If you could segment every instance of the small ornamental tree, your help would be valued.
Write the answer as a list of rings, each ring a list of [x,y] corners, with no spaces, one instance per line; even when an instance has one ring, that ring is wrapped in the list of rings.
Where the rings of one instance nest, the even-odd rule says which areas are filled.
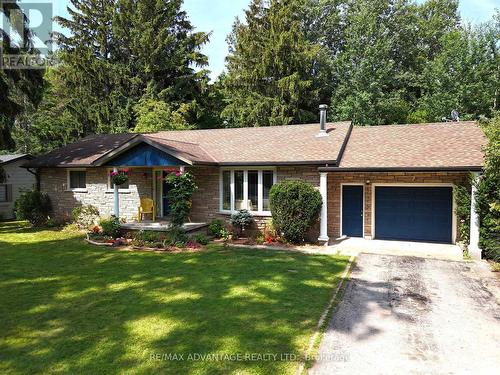
[[[278,232],[281,233],[286,240],[293,243],[300,243],[304,242],[306,234],[318,219],[322,205],[322,198],[320,192],[311,185],[303,181],[284,181],[273,186],[270,191],[270,206],[274,224]]]
[[[194,177],[188,172],[175,171],[167,175],[166,180],[170,187],[167,195],[170,206],[170,213],[171,223],[175,226],[181,226],[187,221],[192,205],[191,197],[195,190],[196,191],[197,187],[194,181]]]

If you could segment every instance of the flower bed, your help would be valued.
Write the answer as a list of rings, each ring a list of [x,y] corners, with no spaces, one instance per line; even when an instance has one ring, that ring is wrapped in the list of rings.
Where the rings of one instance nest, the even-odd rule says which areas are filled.
[[[86,241],[94,245],[101,246],[106,246],[122,248],[128,248],[137,250],[154,251],[179,252],[186,251],[190,252],[202,250],[209,241],[207,237],[203,235],[198,235],[190,237],[180,228],[174,228],[167,232],[140,231],[136,232],[129,232],[120,237],[115,237],[105,234],[99,226],[95,226],[87,235]]]

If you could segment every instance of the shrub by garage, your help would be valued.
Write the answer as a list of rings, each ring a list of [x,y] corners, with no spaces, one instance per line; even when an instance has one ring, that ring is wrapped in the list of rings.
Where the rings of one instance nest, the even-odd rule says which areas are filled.
[[[303,243],[309,230],[318,220],[322,205],[322,198],[320,192],[310,184],[304,181],[296,180],[298,181],[286,181],[276,184],[271,188],[270,195],[270,206],[273,219],[273,223],[279,233],[283,236],[286,241],[293,243]]]

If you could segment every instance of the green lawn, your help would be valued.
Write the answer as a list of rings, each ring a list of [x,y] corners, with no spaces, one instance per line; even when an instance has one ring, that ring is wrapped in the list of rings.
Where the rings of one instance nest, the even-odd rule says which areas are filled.
[[[289,361],[250,361],[224,360],[194,361],[187,358],[190,353],[229,355],[253,353],[287,353],[301,354],[347,262],[347,257],[315,256],[284,252],[232,249],[213,245],[201,253],[161,254],[141,252],[124,252],[86,245],[78,234],[51,230],[33,230],[16,223],[0,223],[0,373],[144,373],[230,373],[247,374],[294,373],[297,364]],[[165,353],[184,354],[184,360],[156,360],[152,356]]]

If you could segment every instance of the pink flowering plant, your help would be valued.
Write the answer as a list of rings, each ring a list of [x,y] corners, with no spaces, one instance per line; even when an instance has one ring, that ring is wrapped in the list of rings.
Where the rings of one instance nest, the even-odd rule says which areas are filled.
[[[170,187],[168,194],[168,198],[171,210],[170,211],[171,223],[175,226],[182,226],[187,220],[191,209],[192,203],[191,199],[193,193],[198,189],[194,181],[194,177],[188,172],[183,172],[179,170],[175,170],[167,175],[166,180]]]
[[[125,170],[120,170],[111,172],[110,175],[113,184],[119,186],[124,184],[128,181],[129,177],[129,170],[127,169],[123,169]]]

